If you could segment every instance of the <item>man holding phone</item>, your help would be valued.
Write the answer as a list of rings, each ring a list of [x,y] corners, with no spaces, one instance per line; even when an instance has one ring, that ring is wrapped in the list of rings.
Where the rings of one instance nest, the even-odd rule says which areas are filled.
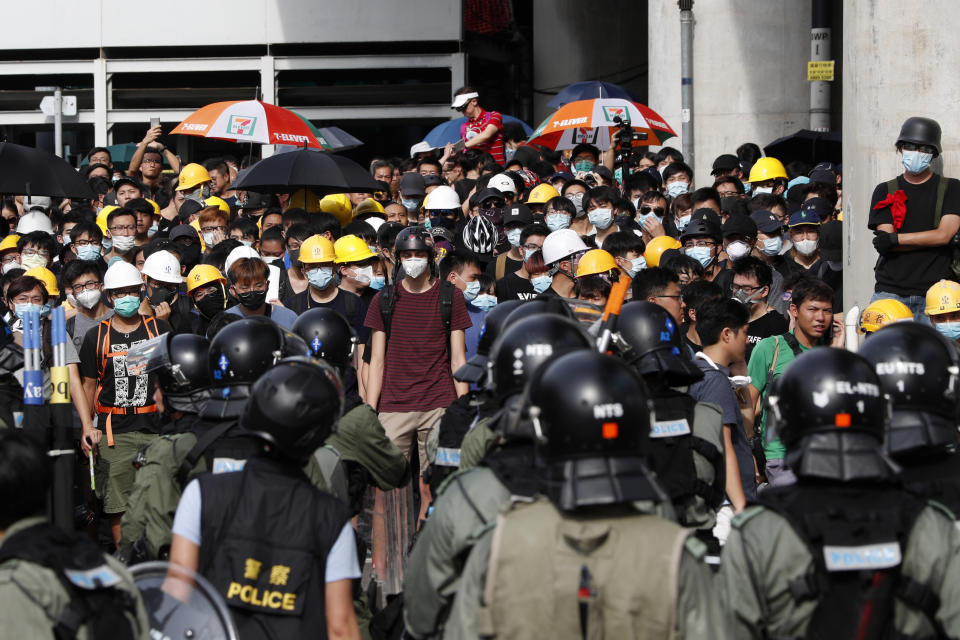
[[[163,161],[165,160],[172,170],[174,175],[178,174],[180,169],[180,162],[178,157],[170,150],[158,141],[162,133],[159,117],[151,118],[150,126],[143,139],[137,144],[137,148],[132,157],[127,171],[127,175],[136,179],[142,184],[145,190],[144,196],[157,201],[157,192],[169,186],[163,178]]]

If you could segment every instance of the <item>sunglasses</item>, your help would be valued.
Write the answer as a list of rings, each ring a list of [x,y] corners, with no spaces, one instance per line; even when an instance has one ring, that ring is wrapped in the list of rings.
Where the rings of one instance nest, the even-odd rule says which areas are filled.
[[[645,215],[653,212],[656,216],[661,217],[664,215],[665,211],[664,207],[658,207],[640,206],[640,213]]]

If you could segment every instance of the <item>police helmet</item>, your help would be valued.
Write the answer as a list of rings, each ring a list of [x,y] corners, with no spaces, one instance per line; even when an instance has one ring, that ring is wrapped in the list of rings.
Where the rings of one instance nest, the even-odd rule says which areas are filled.
[[[957,442],[957,413],[958,357],[954,348],[933,328],[919,323],[908,322],[889,325],[874,333],[857,352],[873,365],[879,378],[882,392],[889,396],[891,404],[891,418],[887,428],[886,451],[893,455],[942,449]]]
[[[325,362],[302,356],[284,359],[260,377],[253,386],[250,400],[246,404],[240,423],[245,430],[268,443],[269,447],[294,460],[306,460],[336,429],[336,424],[342,414],[344,403],[344,393],[342,384],[333,368]]]
[[[680,334],[680,328],[668,311],[656,304],[645,301],[630,301],[623,306],[618,321],[618,334],[614,342],[616,350],[626,362],[634,367],[643,376],[651,376],[646,380],[661,382],[668,387],[688,386],[702,379],[704,374],[687,356],[687,351]]]
[[[476,353],[462,366],[453,375],[454,379],[461,382],[476,383],[480,382],[487,372],[487,364],[491,346],[499,336],[507,318],[511,312],[525,301],[516,299],[500,302],[485,315],[481,327]]]
[[[550,296],[552,297],[541,297],[526,301],[514,309],[507,317],[501,330],[502,331],[507,327],[525,318],[547,314],[552,314],[571,319],[575,319],[569,306],[559,298]]]
[[[313,357],[322,359],[336,368],[342,373],[351,366],[354,349],[357,339],[356,333],[346,318],[338,312],[330,308],[319,307],[308,310],[301,314],[292,326],[292,331],[306,342]]]
[[[395,257],[401,251],[426,251],[432,254],[434,245],[434,240],[429,230],[422,226],[410,226],[399,232],[395,239],[393,248]]]
[[[147,363],[146,371],[156,373],[158,387],[164,393],[164,404],[170,409],[192,413],[198,413],[211,382],[208,366],[209,341],[205,337],[193,334],[177,334],[167,333],[160,336],[156,348],[152,350]]]
[[[568,353],[551,360],[534,372],[528,387],[528,412],[539,440],[538,453],[546,468],[546,493],[561,509],[570,510],[593,505],[624,503],[640,500],[665,500],[665,495],[649,474],[644,459],[647,452],[652,410],[646,386],[633,369],[615,357],[585,349]]]
[[[845,350],[819,346],[798,356],[775,381],[767,397],[768,437],[778,436],[786,449],[785,463],[799,476],[817,477],[843,481],[889,477],[893,473],[891,465],[882,454],[886,415],[879,379],[871,363],[861,356]]]

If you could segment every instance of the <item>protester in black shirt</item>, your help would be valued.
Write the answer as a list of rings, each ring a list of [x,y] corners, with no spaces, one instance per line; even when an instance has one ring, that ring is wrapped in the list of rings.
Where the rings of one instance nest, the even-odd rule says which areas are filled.
[[[748,307],[750,313],[746,351],[746,360],[748,361],[753,348],[761,339],[771,336],[786,333],[790,327],[786,317],[769,305],[768,301],[772,280],[772,269],[758,258],[748,256],[733,263],[732,268],[734,274],[732,292],[733,297]]]

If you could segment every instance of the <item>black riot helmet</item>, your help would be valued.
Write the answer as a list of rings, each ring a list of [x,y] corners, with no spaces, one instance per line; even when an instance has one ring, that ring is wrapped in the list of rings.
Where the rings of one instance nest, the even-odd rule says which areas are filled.
[[[699,237],[707,237],[714,240],[718,244],[722,242],[722,228],[720,222],[710,217],[705,215],[701,216],[693,216],[691,220],[683,230],[680,236],[680,241],[684,242],[686,238]]]
[[[292,326],[293,332],[305,341],[313,357],[322,359],[339,370],[341,376],[352,364],[352,359],[357,337],[349,322],[342,314],[330,308],[318,307],[307,310],[301,314]]]
[[[941,143],[941,126],[934,120],[929,118],[919,117],[910,117],[903,124],[899,135],[897,139],[897,146],[904,142],[908,142],[920,145],[928,145],[936,148],[936,156],[942,152]]]
[[[425,251],[433,253],[434,245],[434,240],[429,230],[422,226],[410,226],[399,232],[394,242],[393,250],[395,258],[400,251]]]
[[[704,374],[690,359],[680,334],[680,329],[670,313],[658,305],[645,301],[630,301],[623,306],[617,322],[618,335],[613,342],[618,354],[650,383],[662,384],[669,387],[688,386],[702,379]]]
[[[545,314],[552,314],[567,318],[574,319],[573,313],[569,306],[558,297],[539,297],[528,301],[514,309],[507,317],[501,331],[512,324],[522,319]]]
[[[649,474],[643,458],[647,455],[651,417],[651,406],[646,386],[633,369],[615,357],[584,349],[557,357],[534,372],[527,391],[528,413],[539,438],[538,455],[546,466],[546,494],[562,510],[572,510],[582,507],[647,500],[662,501],[668,499]]]
[[[886,416],[880,383],[872,365],[860,355],[841,349],[818,347],[799,355],[774,382],[767,397],[768,437],[779,437],[786,450],[785,462],[798,476],[826,478],[845,482],[866,479],[886,478],[894,474],[891,466],[882,453]]]
[[[891,414],[886,437],[886,451],[892,455],[941,451],[947,446],[957,444],[957,411],[958,359],[955,349],[932,327],[912,322],[902,322],[889,325],[872,334],[857,352],[872,364],[879,378],[882,392],[890,396]]]
[[[476,352],[470,359],[453,374],[454,379],[461,382],[476,383],[480,382],[486,374],[488,358],[491,347],[500,334],[507,318],[511,312],[525,301],[514,299],[502,302],[493,307],[484,317],[480,331],[480,335]]]
[[[343,386],[333,368],[326,363],[308,357],[300,356],[284,359],[260,377],[255,384],[240,421],[241,427],[266,442],[270,448],[295,461],[305,461],[336,429],[336,424],[342,414],[344,403]]]
[[[179,334],[165,333],[157,338],[134,346],[128,350],[128,362],[136,359],[136,355],[141,349],[147,358],[145,372],[156,374],[157,384],[164,397],[165,408],[188,413],[199,413],[212,382],[208,365],[209,342],[205,337],[193,334]]]

